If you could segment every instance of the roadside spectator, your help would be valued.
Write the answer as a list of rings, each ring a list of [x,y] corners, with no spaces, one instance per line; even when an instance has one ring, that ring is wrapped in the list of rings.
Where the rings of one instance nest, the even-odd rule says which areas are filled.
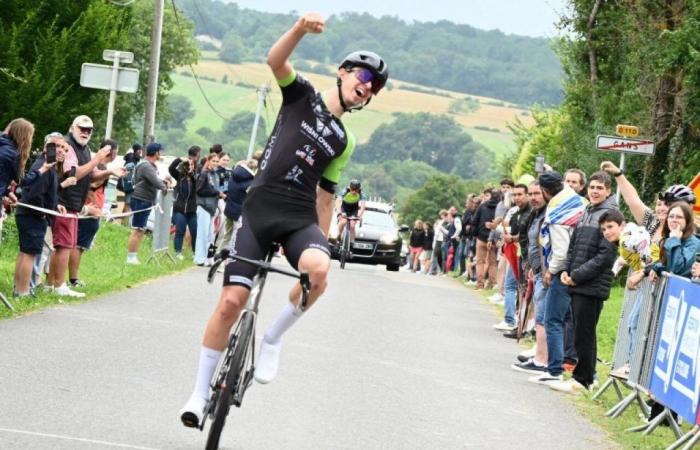
[[[576,168],[571,168],[566,171],[564,175],[564,182],[575,191],[580,195],[585,197],[587,193],[585,188],[586,188],[587,181],[585,173],[581,170]]]
[[[158,191],[167,191],[171,179],[169,175],[163,181],[159,178],[156,163],[160,158],[163,148],[161,144],[154,142],[147,145],[145,161],[137,166],[134,176],[134,190],[131,201],[131,210],[135,213],[132,217],[132,231],[128,243],[127,264],[136,265],[140,264],[138,257],[138,250],[147,227],[148,218],[157,198]]]
[[[117,184],[117,189],[124,193],[124,201],[122,213],[126,213],[130,211],[130,207],[131,195],[134,189],[133,180],[133,176],[136,165],[140,162],[141,158],[142,146],[138,143],[134,143],[124,156],[123,159],[123,166],[126,172],[124,176],[120,178]],[[128,223],[128,215],[124,220]]]
[[[501,193],[498,189],[493,189],[479,207],[474,216],[472,225],[476,236],[476,248],[477,290],[494,287],[496,283],[497,264],[495,251],[489,251],[488,241],[491,230],[496,227],[493,224],[496,207],[501,202]],[[488,274],[488,284],[485,280]]]
[[[532,211],[527,226],[527,258],[528,276],[534,280],[534,290],[532,300],[535,306],[535,338],[534,355],[531,350],[519,355],[520,362],[511,366],[514,370],[534,374],[541,374],[546,372],[548,359],[547,342],[545,326],[545,300],[548,288],[544,283],[543,275],[545,268],[539,239],[541,228],[545,218],[547,204],[538,181],[528,186],[528,197]]]
[[[409,269],[414,273],[418,270],[420,255],[423,250],[425,240],[424,223],[420,220],[416,220],[410,234],[409,241],[410,258],[409,263]]]
[[[434,235],[432,259],[429,271],[430,275],[435,275],[440,272],[441,272],[443,264],[443,256],[441,250],[444,238],[444,234],[442,230],[443,223],[446,219],[447,215],[447,211],[443,209],[438,212],[438,219],[434,225]]]
[[[504,287],[505,292],[504,299],[504,317],[503,321],[493,326],[495,329],[503,331],[513,331],[516,326],[516,307],[520,274],[518,255],[518,246],[521,223],[523,228],[525,223],[528,221],[531,209],[527,195],[528,189],[526,185],[518,184],[511,189],[513,201],[517,210],[509,219],[503,235],[504,245],[503,255],[506,262],[506,269]],[[521,230],[526,235],[526,229]]]
[[[15,195],[11,190],[12,183],[19,183],[24,174],[25,165],[29,157],[34,133],[34,125],[22,117],[11,121],[0,135],[0,195],[3,205],[9,203],[14,203],[18,200]]]
[[[248,190],[253,181],[258,166],[258,162],[255,158],[238,163],[233,170],[227,186],[227,194],[224,212],[225,219],[224,228],[221,241],[218,250],[220,251],[226,246],[232,246],[231,238],[235,229],[240,226],[239,220],[241,215],[243,203],[247,195]]]
[[[693,218],[693,212],[690,205],[685,202],[677,202],[670,206],[666,220],[662,226],[662,236],[661,257],[660,261],[654,264],[652,273],[654,278],[664,271],[686,278],[691,278],[691,269],[695,261],[696,254],[700,252],[700,239],[695,234],[695,228]]]
[[[430,263],[432,258],[434,234],[433,226],[428,220],[423,223],[424,238],[422,251],[420,255],[420,261],[421,269],[423,274],[428,274],[430,269]]]
[[[228,153],[222,152],[219,156],[219,164],[216,169],[216,173],[218,177],[218,187],[220,192],[226,193],[228,188],[228,183],[231,177],[232,171],[229,167],[230,161],[230,157]]]
[[[459,255],[458,251],[459,249],[460,237],[462,233],[462,224],[460,214],[455,206],[451,206],[448,210],[449,219],[448,233],[449,239],[444,239],[447,244],[447,250],[443,252],[449,255],[451,251],[452,255],[451,264],[445,267],[445,273],[455,269],[459,261]]]
[[[197,216],[196,211],[197,207],[196,186],[196,174],[195,170],[196,158],[193,161],[191,153],[190,158],[183,160],[179,157],[174,159],[168,169],[170,174],[177,182],[175,189],[175,197],[173,207],[173,222],[175,226],[175,233],[173,243],[176,258],[180,260],[184,259],[182,254],[184,237],[188,228],[190,234],[192,251],[194,254],[197,231]]]
[[[58,194],[58,203],[64,206],[69,216],[57,216],[52,225],[53,242],[55,251],[51,258],[47,289],[61,296],[84,297],[85,294],[71,290],[65,282],[65,275],[72,254],[79,240],[78,220],[76,216],[83,211],[91,182],[101,180],[110,176],[110,172],[98,170],[97,166],[110,156],[111,150],[108,146],[101,148],[93,159],[88,144],[92,135],[93,127],[92,121],[87,115],[76,116],[70,127],[65,139],[70,148],[65,157],[63,166],[65,172],[76,179],[77,183],[64,187],[59,185]]]
[[[545,326],[548,355],[548,371],[538,376],[530,377],[529,381],[540,384],[548,384],[554,381],[561,381],[564,361],[564,319],[571,303],[567,286],[561,282],[560,275],[566,268],[567,253],[573,229],[584,214],[585,200],[567,185],[564,184],[562,176],[557,172],[545,172],[539,176],[538,180],[545,199],[548,203],[540,233],[540,244],[542,248],[545,269],[543,273],[543,283],[548,288],[545,300]]]
[[[494,303],[501,303],[504,299],[504,287],[506,262],[505,258],[501,258],[502,242],[499,237],[503,232],[502,226],[507,214],[510,210],[512,206],[512,190],[514,186],[514,181],[506,177],[500,181],[501,200],[496,207],[493,223],[489,229],[492,233],[488,240],[493,243],[489,251],[494,251],[496,255],[497,268],[496,275],[496,284],[497,292],[488,299]]]
[[[42,154],[37,158],[32,166],[22,179],[20,183],[22,203],[49,210],[56,210],[60,213],[65,213],[65,208],[57,203],[57,193],[59,180],[63,175],[63,163],[66,152],[70,149],[60,133],[58,137],[47,136]],[[17,297],[23,297],[34,294],[31,289],[30,284],[34,262],[37,256],[42,254],[44,239],[51,217],[43,212],[18,205],[16,213],[16,221],[19,238],[19,252],[16,263],[13,295]],[[46,149],[49,144],[55,147],[55,162],[46,163]],[[66,186],[76,182],[75,178],[63,181]]]
[[[459,244],[457,249],[456,266],[460,276],[467,274],[466,267],[466,262],[469,251],[471,234],[471,221],[476,208],[476,204],[474,200],[477,194],[469,194],[465,202],[465,209],[461,219],[461,223],[462,229],[459,238]]]
[[[85,287],[85,283],[79,277],[79,269],[83,253],[91,248],[100,225],[100,217],[102,216],[105,200],[105,189],[109,182],[109,177],[91,182],[84,209],[84,214],[95,218],[91,219],[83,219],[78,221],[78,239],[76,247],[71,253],[69,260],[69,281],[70,287],[80,288]],[[97,169],[101,171],[107,171],[110,175],[119,178],[126,175],[126,170],[122,168],[110,170],[105,166],[116,159],[119,147],[117,142],[113,140],[104,140],[101,144],[101,148],[109,147],[111,151],[109,155],[102,163],[98,164]]]
[[[692,266],[691,269],[691,280],[695,283],[700,283],[700,261],[695,261]]]
[[[605,301],[609,296],[613,278],[612,268],[617,256],[617,242],[611,243],[603,235],[600,223],[601,217],[609,211],[618,211],[618,206],[611,190],[612,180],[606,172],[600,171],[591,175],[587,190],[589,203],[582,218],[578,221],[571,238],[564,269],[560,276],[560,281],[567,286],[570,295],[574,321],[574,344],[578,360],[570,380],[550,383],[550,388],[567,393],[574,393],[590,389],[595,380],[597,356],[597,342],[596,329]]]
[[[218,153],[211,153],[207,157],[201,171],[196,180],[197,208],[197,234],[195,248],[194,262],[199,266],[210,265],[209,254],[209,248],[213,241],[212,221],[217,211],[220,194],[218,187],[218,178],[216,172],[218,165]]]

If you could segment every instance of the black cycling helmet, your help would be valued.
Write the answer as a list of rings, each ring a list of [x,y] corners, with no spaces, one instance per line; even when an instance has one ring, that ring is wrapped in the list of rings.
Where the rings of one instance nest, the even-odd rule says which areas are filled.
[[[659,194],[659,199],[670,205],[670,204],[675,202],[682,201],[686,202],[692,206],[696,203],[696,198],[694,192],[688,187],[684,185],[679,184],[677,185],[673,185],[667,189],[663,193]]]
[[[379,91],[383,88],[388,80],[389,73],[387,65],[381,57],[374,52],[361,50],[353,52],[345,57],[338,68],[349,70],[356,67],[361,67],[370,70],[375,78],[372,83],[372,91],[373,95],[377,95]],[[372,97],[369,98],[365,104],[358,107],[348,108],[343,100],[341,89],[341,79],[337,78],[337,83],[341,105],[345,112],[361,109],[368,104]]]
[[[361,189],[361,185],[360,181],[356,179],[352,179],[349,184],[350,188],[353,189],[357,189],[357,190]]]

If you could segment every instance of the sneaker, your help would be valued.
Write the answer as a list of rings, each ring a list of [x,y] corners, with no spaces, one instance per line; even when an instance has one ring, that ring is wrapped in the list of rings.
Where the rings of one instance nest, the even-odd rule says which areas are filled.
[[[589,389],[577,381],[572,378],[565,381],[555,381],[546,384],[552,389],[561,392],[572,394],[579,394]]]
[[[527,379],[529,380],[527,381],[538,384],[547,385],[551,383],[564,380],[561,374],[556,376],[551,374],[547,371],[546,371],[538,375],[533,376]]]
[[[503,337],[511,339],[519,339],[520,336],[518,334],[517,327],[514,326],[512,330],[507,331],[503,333]]]
[[[542,374],[547,372],[547,366],[538,364],[535,361],[533,357],[527,361],[519,363],[512,364],[511,367],[513,370],[526,373],[538,374]]]
[[[511,331],[517,328],[513,325],[509,324],[505,321],[501,321],[500,323],[493,325],[493,328],[497,330],[504,331]]]
[[[519,354],[518,353],[517,359],[521,362],[525,362],[529,360],[530,358],[534,358],[536,351],[536,345],[534,345],[529,349],[524,351]]]
[[[188,401],[186,405],[181,409],[180,414],[181,420],[184,426],[194,428],[198,428],[204,416],[204,410],[207,404],[207,400],[195,395],[193,395]]]
[[[44,292],[49,293],[53,293],[55,289],[52,285],[44,284],[46,285],[42,285],[42,288]]]
[[[183,257],[182,253],[177,253],[176,252],[175,257],[178,260],[182,260],[180,261],[184,260],[184,255]]]
[[[73,282],[68,281],[71,287],[81,288],[85,288],[86,286],[86,285],[82,280],[78,279],[77,279]]]
[[[61,286],[54,289],[54,293],[60,296],[68,296],[77,298],[81,298],[85,297],[86,294],[75,291],[74,291],[68,287],[66,283],[63,283]]]
[[[489,301],[494,304],[500,304],[504,302],[504,298],[500,293],[496,292],[496,293],[489,297],[488,298]]]
[[[256,367],[255,366],[254,377],[257,382],[262,384],[266,384],[272,381],[276,377],[278,369],[279,357],[281,349],[281,342],[275,345],[267,343],[263,338],[261,345],[260,351]]]
[[[141,263],[138,259],[137,257],[127,257],[126,264],[131,265],[140,265]]]

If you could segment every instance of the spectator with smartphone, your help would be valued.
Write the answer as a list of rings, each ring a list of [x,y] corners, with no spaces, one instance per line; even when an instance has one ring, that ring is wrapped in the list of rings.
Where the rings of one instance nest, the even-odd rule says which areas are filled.
[[[76,183],[66,186],[59,186],[58,193],[58,204],[65,208],[67,214],[57,216],[53,222],[52,229],[55,251],[51,260],[47,289],[61,296],[84,297],[85,294],[71,290],[65,282],[65,277],[71,255],[75,258],[80,254],[76,247],[79,239],[78,232],[78,216],[83,210],[91,182],[109,177],[109,171],[101,171],[96,167],[110,156],[111,150],[109,146],[102,147],[93,158],[88,145],[93,132],[93,122],[88,116],[82,115],[74,119],[65,138],[66,143],[70,146],[64,162],[64,171],[68,171],[71,177],[75,177]]]
[[[175,257],[180,260],[184,259],[182,254],[184,238],[187,230],[189,229],[192,251],[194,254],[197,231],[197,219],[196,172],[196,167],[198,151],[193,155],[190,147],[189,158],[184,160],[178,157],[173,160],[168,169],[172,177],[177,181],[177,185],[175,189],[175,198],[173,206],[173,223],[175,227],[174,245]]]
[[[36,160],[20,182],[21,194],[21,203],[49,210],[56,210],[60,213],[66,213],[65,207],[58,204],[57,194],[59,185],[67,187],[76,183],[75,177],[64,177],[63,164],[66,153],[70,149],[62,136],[53,134],[46,137],[43,152]],[[44,212],[19,205],[16,212],[16,221],[18,232],[20,250],[16,261],[13,296],[18,297],[24,297],[34,294],[30,288],[30,282],[34,261],[43,249],[45,234],[52,216]]]
[[[109,177],[91,182],[84,208],[84,213],[92,218],[78,220],[78,236],[77,247],[71,254],[69,261],[69,284],[71,288],[81,288],[85,287],[85,282],[79,278],[79,269],[83,253],[92,247],[95,237],[100,225],[100,220],[105,201],[105,189],[109,181]],[[105,166],[115,160],[119,147],[117,142],[110,139],[105,139],[101,144],[101,148],[109,147],[111,151],[109,155],[102,163],[98,164],[97,169],[101,171],[107,171],[110,175],[119,178],[126,175],[126,170],[122,168],[109,170]]]
[[[12,183],[18,183],[24,174],[24,168],[29,156],[34,133],[34,125],[22,117],[11,121],[0,135],[0,195],[3,205],[10,203],[14,203],[18,200],[11,189]]]

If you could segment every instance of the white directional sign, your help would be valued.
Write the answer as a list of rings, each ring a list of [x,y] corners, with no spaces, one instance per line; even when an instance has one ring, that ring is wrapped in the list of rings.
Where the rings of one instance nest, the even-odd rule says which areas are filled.
[[[597,138],[597,148],[604,151],[649,155],[653,155],[655,150],[655,143],[652,141],[641,139],[636,139],[624,138],[613,136],[599,135]]]
[[[80,85],[84,87],[107,90],[111,90],[113,66],[87,63],[83,63],[81,71]],[[135,93],[138,88],[139,70],[130,68],[118,68],[118,73],[116,87],[116,91],[130,93]]]
[[[107,49],[103,51],[103,59],[107,61],[113,61],[118,54],[121,63],[129,64],[133,62],[134,58],[134,54],[131,52],[119,51]]]

